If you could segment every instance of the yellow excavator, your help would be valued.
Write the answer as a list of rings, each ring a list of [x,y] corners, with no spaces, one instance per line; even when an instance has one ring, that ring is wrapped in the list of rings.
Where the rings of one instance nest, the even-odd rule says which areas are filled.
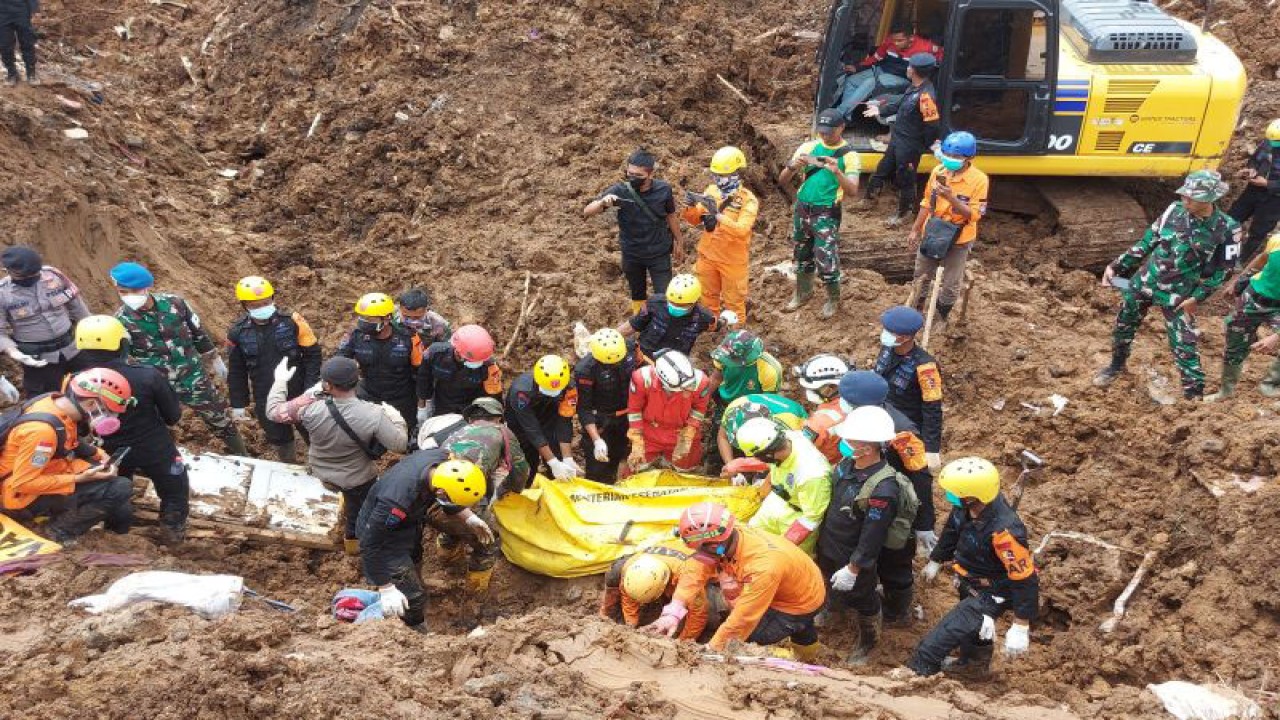
[[[1146,219],[1141,207],[1112,178],[1170,178],[1219,164],[1235,129],[1246,89],[1245,68],[1221,40],[1143,0],[834,0],[818,48],[818,73],[814,113],[838,104],[843,65],[856,62],[876,48],[894,27],[908,27],[942,47],[943,57],[935,83],[945,129],[971,131],[979,139],[978,165],[992,177],[992,206],[1026,214],[1057,213],[1055,236],[1034,249],[1074,267],[1096,268],[1108,262],[1142,233]],[[860,228],[845,228],[847,260],[894,278],[909,274],[913,259],[897,238],[891,243],[866,223]],[[753,124],[777,166],[805,135],[805,118],[792,124]],[[875,137],[886,130],[857,111],[845,134],[869,171],[880,160]],[[919,170],[929,172],[934,162],[927,154]]]

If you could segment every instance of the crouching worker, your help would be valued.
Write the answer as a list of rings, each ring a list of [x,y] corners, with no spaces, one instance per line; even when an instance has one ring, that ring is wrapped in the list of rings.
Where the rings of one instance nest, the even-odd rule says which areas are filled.
[[[420,632],[426,632],[425,613],[427,594],[420,575],[423,529],[429,514],[438,507],[445,514],[458,516],[458,520],[479,533],[491,533],[486,522],[466,509],[486,496],[487,484],[482,470],[470,461],[450,460],[448,451],[439,448],[413,452],[381,475],[370,490],[358,517],[357,528],[363,571],[367,581],[378,587],[383,615],[400,617],[405,624]]]
[[[676,591],[682,565],[693,555],[681,539],[669,539],[618,559],[612,564],[605,577],[605,589],[598,614],[605,619],[612,619],[620,606],[623,622],[631,627],[638,627],[644,607],[660,601],[669,601]],[[694,595],[682,625],[676,635],[677,639],[695,641],[706,627],[708,620],[708,603],[705,591]]]
[[[678,535],[693,552],[692,560],[682,566],[676,591],[658,619],[645,628],[651,633],[673,637],[710,581],[718,578],[726,601],[732,604],[732,611],[707,644],[712,650],[721,651],[733,640],[772,646],[789,638],[796,658],[805,661],[812,660],[820,648],[814,618],[825,602],[825,589],[821,573],[811,559],[795,545],[775,535],[751,527],[737,527],[735,518],[725,506],[705,501],[684,510],[679,522]]]
[[[103,438],[119,430],[120,416],[131,406],[132,394],[127,380],[115,370],[97,368],[75,374],[67,383],[66,394],[48,393],[23,403],[18,414],[3,419],[7,436],[0,458],[0,505],[6,514],[23,523],[31,523],[41,517],[49,518],[41,532],[58,544],[67,545],[101,522],[109,533],[127,534],[132,524],[131,481],[120,476],[109,455],[80,436],[79,426],[87,426],[91,434]]]
[[[998,470],[987,460],[970,457],[953,461],[943,468],[938,480],[954,507],[946,522],[943,533],[922,575],[926,583],[936,578],[942,563],[950,561],[958,577],[959,601],[920,642],[906,667],[925,677],[939,672],[976,679],[988,676],[996,631],[995,620],[1008,609],[1016,616],[1005,636],[1005,654],[1012,659],[1027,652],[1029,643],[1029,624],[1038,610],[1038,575],[1027,542],[1027,530],[1017,514],[1001,495]],[[947,656],[959,647],[959,658],[952,659]]]

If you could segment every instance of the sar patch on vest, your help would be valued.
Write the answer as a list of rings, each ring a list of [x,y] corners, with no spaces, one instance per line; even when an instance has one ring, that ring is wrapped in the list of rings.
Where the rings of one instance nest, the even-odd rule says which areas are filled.
[[[935,363],[924,363],[917,368],[917,375],[922,395],[922,399],[926,402],[940,401],[943,397],[941,376]]]

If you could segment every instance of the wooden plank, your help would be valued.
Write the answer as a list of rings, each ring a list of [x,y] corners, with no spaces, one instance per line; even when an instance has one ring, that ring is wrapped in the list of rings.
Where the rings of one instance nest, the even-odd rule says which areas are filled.
[[[339,549],[339,545],[325,537],[271,529],[254,527],[228,522],[215,521],[189,517],[188,526],[196,529],[214,531],[214,533],[203,537],[223,537],[240,535],[246,540],[268,544],[283,544],[312,549],[334,551]],[[135,509],[134,518],[152,524],[159,524],[159,513],[148,510]],[[189,536],[198,537],[188,532]]]

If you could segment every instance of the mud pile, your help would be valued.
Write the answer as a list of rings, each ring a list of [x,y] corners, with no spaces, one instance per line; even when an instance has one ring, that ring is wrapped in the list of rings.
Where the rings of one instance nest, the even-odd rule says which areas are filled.
[[[626,306],[613,229],[606,219],[582,222],[580,206],[620,175],[623,158],[638,144],[659,153],[663,178],[699,189],[705,160],[721,143],[749,143],[748,113],[805,114],[814,43],[789,31],[821,29],[823,2],[669,3],[625,0],[525,3],[270,0],[209,6],[126,1],[110,8],[53,0],[40,18],[50,86],[0,92],[0,198],[14,241],[34,243],[82,284],[96,310],[113,308],[105,269],[126,256],[150,264],[163,286],[186,294],[216,330],[234,317],[231,282],[250,272],[272,277],[284,306],[304,312],[328,349],[336,345],[359,294],[424,283],[451,321],[484,323],[504,347],[515,327],[526,272],[539,302],[503,365],[512,376],[544,352],[569,352],[571,323],[618,323]],[[9,610],[0,619],[0,666],[14,689],[9,713],[62,718],[74,712],[106,717],[433,716],[447,711],[460,717],[700,717],[727,709],[746,717],[1057,717],[1160,717],[1159,705],[1141,686],[1170,679],[1223,682],[1265,701],[1280,663],[1280,519],[1278,406],[1247,387],[1265,372],[1266,357],[1250,360],[1240,398],[1220,406],[1158,405],[1151,398],[1177,386],[1156,319],[1141,333],[1129,373],[1105,393],[1090,386],[1090,373],[1106,361],[1115,297],[1086,273],[1064,271],[1006,247],[1050,231],[1008,216],[986,220],[981,235],[999,250],[974,254],[976,282],[969,320],[935,345],[947,379],[947,454],[983,454],[1014,476],[1016,452],[1030,447],[1048,461],[1021,506],[1034,539],[1056,530],[1090,533],[1131,553],[1057,538],[1041,553],[1043,611],[1028,658],[972,689],[937,679],[899,685],[874,677],[902,661],[925,627],[889,631],[874,664],[857,676],[809,678],[704,662],[691,651],[584,620],[594,612],[595,582],[557,582],[500,565],[493,597],[481,607],[462,593],[461,578],[428,559],[433,637],[421,638],[393,624],[354,628],[327,619],[332,592],[361,581],[355,565],[336,554],[196,538],[175,555],[140,536],[90,539],[85,549],[141,554],[156,568],[242,574],[248,587],[301,608],[287,617],[250,604],[236,617],[211,624],[174,609],[140,608],[111,618],[85,618],[63,608],[68,599],[100,590],[125,571],[58,563],[32,577],[0,580]],[[865,361],[874,356],[879,311],[907,295],[867,270],[849,273],[842,317],[819,324],[815,304],[797,316],[781,313],[789,281],[768,269],[789,259],[787,203],[758,166],[747,175],[765,207],[753,248],[752,320],[779,357],[793,364],[818,351],[837,351]],[[1237,152],[1277,113],[1275,11],[1265,24],[1254,3],[1215,2],[1216,29],[1242,53],[1254,78]],[[1115,633],[1097,630],[1145,552],[1157,558]],[[1221,365],[1223,301],[1202,309],[1203,353],[1211,380]],[[922,593],[927,624],[951,606],[953,592],[943,583]],[[183,439],[198,446],[208,440],[189,418]],[[838,630],[823,639],[842,650],[851,638]],[[748,94],[750,107],[723,86],[717,74]],[[87,129],[88,140],[65,140],[64,128]],[[1055,415],[1051,394],[1068,400]],[[487,635],[464,638],[479,623]]]

